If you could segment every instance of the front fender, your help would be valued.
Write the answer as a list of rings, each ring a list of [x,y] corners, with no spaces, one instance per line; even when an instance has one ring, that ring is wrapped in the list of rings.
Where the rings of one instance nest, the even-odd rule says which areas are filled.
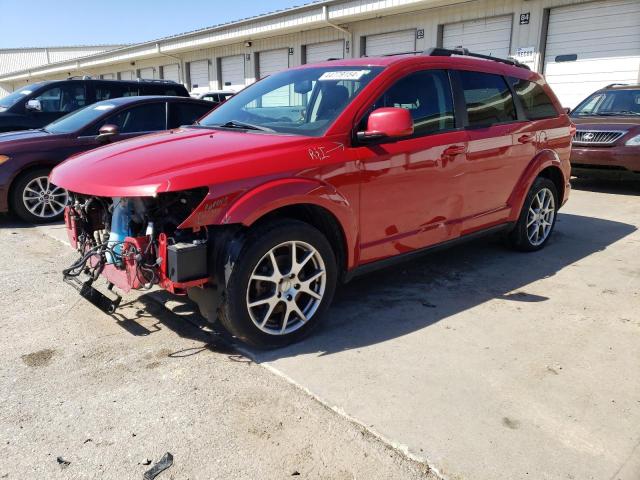
[[[567,172],[564,171],[562,163],[558,155],[555,151],[548,149],[540,151],[529,163],[520,178],[508,201],[512,208],[510,214],[510,221],[517,221],[526,197],[534,181],[543,170],[549,167],[556,167],[562,174],[565,184],[568,180]]]
[[[317,180],[296,178],[284,178],[270,181],[251,189],[243,191],[233,187],[234,192],[213,194],[216,190],[215,186],[192,214],[178,228],[195,228],[207,225],[241,224],[248,227],[270,212],[286,206],[299,205],[313,205],[325,209],[335,217],[342,229],[347,248],[348,269],[352,267],[356,260],[357,230],[357,216],[351,203],[331,185]]]

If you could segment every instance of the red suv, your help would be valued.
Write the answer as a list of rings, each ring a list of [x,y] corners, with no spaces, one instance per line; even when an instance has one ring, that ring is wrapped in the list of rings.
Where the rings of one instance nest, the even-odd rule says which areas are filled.
[[[158,285],[176,294],[188,294],[211,321],[217,317],[231,334],[250,344],[263,347],[280,346],[299,339],[315,327],[331,302],[337,284],[373,269],[410,258],[435,247],[503,230],[514,247],[526,251],[540,250],[549,240],[558,210],[569,195],[570,149],[574,126],[541,76],[510,60],[477,58],[465,51],[433,49],[423,54],[341,60],[302,66],[270,76],[240,92],[193,126],[122,142],[69,159],[54,169],[50,181],[74,193],[65,216],[71,242],[81,255],[64,273],[66,280],[75,282],[88,299],[110,311],[119,303],[91,286],[100,275],[121,291]]]

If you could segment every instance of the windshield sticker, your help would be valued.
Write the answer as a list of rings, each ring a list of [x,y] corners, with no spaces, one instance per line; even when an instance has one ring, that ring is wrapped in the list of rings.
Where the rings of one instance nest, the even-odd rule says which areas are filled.
[[[19,93],[22,95],[28,95],[32,93],[32,91],[30,90],[21,90]]]
[[[334,71],[326,72],[321,75],[318,80],[321,81],[340,81],[347,80],[356,81],[361,79],[366,74],[370,73],[370,70],[349,70],[347,71]]]
[[[94,110],[100,111],[104,111],[109,110],[115,108],[115,105],[109,104],[105,104],[107,105],[99,105],[95,107],[94,106]]]

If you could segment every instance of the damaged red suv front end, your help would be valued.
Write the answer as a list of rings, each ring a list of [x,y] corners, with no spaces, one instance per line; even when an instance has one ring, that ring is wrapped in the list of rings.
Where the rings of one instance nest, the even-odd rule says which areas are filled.
[[[65,223],[70,244],[81,254],[78,260],[63,272],[65,279],[78,285],[99,306],[108,311],[114,311],[121,300],[118,294],[114,300],[90,289],[92,283],[101,275],[107,280],[110,291],[114,286],[120,291],[126,293],[133,289],[145,289],[157,285],[175,294],[185,294],[187,289],[204,285],[208,280],[207,267],[207,229],[177,230],[180,224],[206,196],[207,188],[201,188],[150,197],[120,197],[108,198],[73,194],[73,202],[65,209]],[[82,277],[87,279],[81,283],[75,279]]]

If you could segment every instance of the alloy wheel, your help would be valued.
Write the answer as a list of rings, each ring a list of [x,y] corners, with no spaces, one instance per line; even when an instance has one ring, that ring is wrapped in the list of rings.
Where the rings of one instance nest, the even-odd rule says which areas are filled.
[[[49,219],[60,215],[63,211],[68,201],[68,192],[62,188],[50,183],[48,177],[43,176],[35,178],[28,183],[24,189],[22,196],[23,204],[30,213],[39,218],[44,219]]]
[[[542,188],[534,197],[529,208],[526,225],[529,242],[534,246],[539,246],[547,239],[551,231],[554,222],[555,214],[555,201],[554,196],[549,188]]]
[[[248,284],[246,298],[247,309],[252,321],[261,331],[273,335],[286,335],[298,330],[311,319],[322,302],[325,291],[327,275],[324,262],[318,251],[310,244],[300,241],[288,241],[273,247],[259,261],[251,274]]]

